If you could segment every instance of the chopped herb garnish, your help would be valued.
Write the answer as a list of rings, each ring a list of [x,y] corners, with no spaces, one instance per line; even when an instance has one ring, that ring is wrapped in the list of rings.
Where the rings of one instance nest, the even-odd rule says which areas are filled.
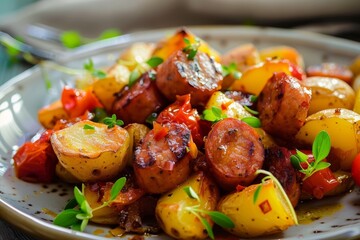
[[[152,68],[154,68],[161,64],[163,61],[163,59],[159,57],[153,57],[149,59],[146,61],[146,65],[147,64]]]
[[[146,123],[150,124],[151,126],[153,123],[156,119],[158,115],[158,114],[154,112],[150,114],[146,119]]]
[[[98,40],[102,40],[111,38],[119,36],[122,34],[119,30],[115,29],[107,29],[103,31],[97,39]]]
[[[97,107],[93,110],[94,116],[91,120],[95,122],[103,122],[103,119],[107,117],[108,117],[106,110],[103,108]]]
[[[91,58],[90,60],[89,58],[88,62],[84,63],[84,69],[87,71],[94,77],[101,79],[106,77],[106,73],[105,72],[101,70],[95,69],[94,64]]]
[[[259,118],[252,116],[247,116],[249,117],[244,117],[240,120],[246,123],[252,127],[255,128],[260,128],[261,126],[261,122]]]
[[[130,73],[128,86],[130,87],[135,84],[137,80],[141,75],[140,71],[139,70],[135,68],[131,73]]]
[[[200,208],[200,205],[193,205],[195,206],[190,206],[186,207],[186,210],[195,215],[201,222],[205,228],[208,234],[211,239],[215,239],[213,231],[211,226],[209,222],[201,215],[208,215],[214,223],[224,228],[234,228],[235,226],[232,220],[226,215],[218,211],[213,211],[205,210]],[[191,186],[187,186],[183,188],[183,189],[190,198],[195,199],[200,203],[200,198],[197,193],[193,190]]]
[[[113,201],[114,201],[124,186],[126,182],[126,178],[122,177],[115,182],[112,187],[110,191],[110,199],[98,207],[92,209],[87,201],[85,197],[84,192],[85,185],[82,183],[82,190],[75,186],[74,189],[74,195],[75,199],[71,200],[66,206],[64,210],[58,214],[54,220],[54,224],[59,226],[66,227],[70,227],[75,230],[84,231],[89,221],[93,216],[93,212],[94,212],[107,206]]]
[[[118,119],[117,118],[115,114],[114,114],[110,117],[106,117],[103,119],[103,123],[109,126],[108,127],[108,128],[112,128],[116,125],[120,126],[124,125],[124,122],[122,120]]]
[[[215,123],[225,118],[227,118],[227,115],[221,112],[223,111],[220,108],[213,106],[209,109],[205,109],[202,114],[202,119],[205,120]]]
[[[83,128],[86,130],[93,130],[96,128],[94,126],[87,124],[85,124]]]
[[[250,96],[250,100],[253,104],[254,103],[258,100],[258,96],[256,95],[252,95]]]
[[[200,40],[197,38],[196,38],[194,43],[190,43],[192,42],[187,38],[184,38],[185,46],[183,49],[183,52],[187,54],[187,59],[189,60],[193,60],[195,57],[200,46]]]
[[[223,65],[222,66],[223,77],[225,77],[229,75],[233,75],[231,76],[236,79],[240,79],[240,78],[242,74],[237,70],[237,66],[236,63],[232,63],[227,66]]]
[[[330,137],[326,131],[320,131],[315,138],[312,147],[312,152],[315,160],[311,162],[308,162],[308,155],[305,154],[298,150],[296,150],[296,154],[292,155],[290,158],[292,165],[298,170],[305,175],[303,179],[304,180],[309,177],[314,173],[318,171],[329,167],[331,164],[327,162],[323,161],[328,155],[331,149],[331,142]]]
[[[258,115],[260,113],[257,111],[252,109],[245,105],[243,105],[244,109],[250,113],[254,115]]]

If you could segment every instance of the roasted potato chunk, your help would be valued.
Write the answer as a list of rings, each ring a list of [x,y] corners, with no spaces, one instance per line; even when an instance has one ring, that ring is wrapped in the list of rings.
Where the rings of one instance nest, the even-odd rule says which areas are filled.
[[[110,180],[117,176],[126,165],[125,155],[129,149],[129,135],[126,130],[118,126],[111,128],[104,124],[85,120],[64,129],[55,132],[51,137],[51,143],[61,165],[72,175],[82,182],[90,182]],[[92,126],[87,128],[84,126]]]
[[[355,93],[353,89],[345,82],[341,80],[336,78],[322,77],[307,77],[303,82],[305,86],[311,89],[312,95],[310,103],[310,107],[308,113],[309,115],[325,109],[332,108],[341,108],[352,109],[354,105],[355,97]]]
[[[67,119],[69,118],[65,110],[64,109],[60,100],[58,100],[49,105],[42,108],[38,111],[38,119],[40,123],[44,128],[48,129],[52,129],[55,125],[58,120],[63,119]]]
[[[219,193],[216,185],[202,172],[199,172],[192,176],[185,182],[177,187],[173,190],[163,195],[158,201],[155,212],[158,222],[165,233],[176,239],[206,239],[207,233],[199,218],[187,209],[198,205],[198,209],[210,211],[215,209],[219,197]],[[184,189],[186,187],[191,187],[196,192],[199,197],[200,201],[197,200],[188,196]],[[210,223],[213,224],[209,216],[200,214]]]
[[[234,223],[236,227],[226,230],[235,235],[241,237],[257,237],[276,233],[280,232],[297,223],[296,216],[292,210],[292,206],[285,201],[285,196],[274,183],[273,180],[268,180],[262,184],[262,185],[258,196],[254,204],[254,196],[259,184],[249,186],[240,192],[231,193],[223,197],[218,204],[218,210],[228,216]]]
[[[348,109],[334,108],[336,109],[328,109],[320,111],[307,117],[304,125],[300,129],[295,138],[299,144],[304,145],[311,146],[317,134],[322,130],[327,131],[331,139],[331,149],[329,161],[335,166],[345,171],[349,171],[356,154],[360,152],[360,115]]]

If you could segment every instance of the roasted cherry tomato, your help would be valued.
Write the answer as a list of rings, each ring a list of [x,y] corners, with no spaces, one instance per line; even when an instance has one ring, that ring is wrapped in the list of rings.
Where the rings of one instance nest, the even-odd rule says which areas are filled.
[[[55,169],[57,162],[57,158],[53,150],[50,142],[51,130],[45,131],[38,140],[34,142],[27,142],[18,149],[17,153],[13,157],[14,161],[15,171],[18,178],[30,182],[39,182],[46,183],[50,182],[54,179],[55,175]]]
[[[339,185],[339,183],[337,179],[334,175],[330,168],[326,168],[315,172],[309,177],[303,180],[302,185],[302,191],[303,191],[311,195],[317,199],[322,199],[325,194]],[[308,157],[308,162],[310,163],[314,161],[315,160],[313,156],[311,151],[307,150],[302,150],[301,152],[305,153]],[[306,168],[306,164],[302,164],[302,168]],[[304,175],[300,174],[303,179]],[[294,155],[295,151],[294,152],[292,151]],[[326,161],[326,158],[325,160],[322,161]]]
[[[65,110],[70,117],[71,118],[77,117],[82,115],[87,111],[91,111],[97,107],[101,107],[102,108],[103,106],[97,98],[90,89],[85,91],[85,90],[76,89],[68,87],[65,87],[62,92],[61,101]]]
[[[353,74],[349,68],[335,63],[322,63],[321,65],[317,65],[309,66],[306,70],[306,72],[309,77],[314,76],[320,76],[337,78],[342,80],[348,83],[351,83],[353,76]]]
[[[194,141],[198,147],[202,147],[204,145],[203,136],[199,123],[200,121],[200,117],[196,109],[193,109],[190,103],[190,94],[181,96],[177,96],[177,100],[172,104],[162,111],[157,118],[156,122],[163,124],[169,122],[182,123],[186,125],[191,131],[192,137]]]
[[[356,185],[360,186],[360,153],[358,153],[353,162],[352,167],[352,176],[356,184]]]

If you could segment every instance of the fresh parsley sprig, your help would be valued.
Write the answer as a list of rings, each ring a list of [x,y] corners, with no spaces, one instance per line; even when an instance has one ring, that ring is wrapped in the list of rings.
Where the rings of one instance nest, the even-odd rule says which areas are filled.
[[[122,177],[115,182],[112,187],[110,191],[110,200],[103,202],[103,204],[93,209],[90,206],[85,197],[84,192],[85,185],[82,183],[82,190],[75,186],[74,189],[74,196],[75,198],[68,202],[63,211],[58,214],[54,220],[54,224],[59,226],[66,227],[70,227],[75,230],[84,231],[89,221],[93,216],[93,212],[94,212],[109,205],[113,201],[114,201],[124,186],[126,182],[126,178]]]
[[[183,48],[183,52],[187,54],[187,59],[189,60],[193,60],[195,57],[200,46],[200,40],[197,38],[195,38],[195,42],[193,44],[188,38],[184,38],[183,40],[185,43],[185,47]]]
[[[101,79],[106,77],[106,73],[105,72],[101,70],[95,69],[94,64],[92,60],[93,59],[89,59],[87,63],[86,61],[84,64],[84,69],[88,72],[94,77]]]
[[[213,106],[209,109],[205,109],[202,114],[201,117],[203,120],[211,121],[209,122],[215,123],[225,118],[227,118],[227,115],[223,113],[221,109],[215,106]]]
[[[106,117],[102,120],[104,124],[108,125],[108,128],[112,128],[116,125],[120,126],[124,125],[124,122],[121,120],[116,118],[118,117],[114,114],[113,113],[111,117]]]
[[[242,121],[254,128],[260,128],[261,126],[261,122],[259,118],[252,116],[247,116],[249,117],[245,117],[241,118],[241,122]]]
[[[303,179],[304,180],[309,177],[314,173],[318,171],[329,167],[331,164],[327,162],[323,161],[328,155],[331,149],[331,142],[330,137],[326,131],[320,131],[317,135],[312,145],[312,153],[315,160],[311,162],[308,161],[308,157],[309,156],[298,150],[296,150],[296,154],[291,155],[290,159],[293,166],[298,170],[305,175]],[[303,165],[307,165],[304,168]]]
[[[234,228],[235,226],[232,220],[226,215],[218,211],[213,211],[205,210],[200,208],[200,205],[193,205],[195,206],[190,206],[186,207],[186,210],[195,215],[201,222],[205,228],[208,234],[211,239],[215,239],[214,236],[211,225],[210,224],[202,215],[206,215],[210,216],[211,220],[218,225],[224,228]],[[195,199],[200,203],[200,198],[196,192],[195,192],[191,186],[187,186],[183,188],[183,189],[190,198]]]

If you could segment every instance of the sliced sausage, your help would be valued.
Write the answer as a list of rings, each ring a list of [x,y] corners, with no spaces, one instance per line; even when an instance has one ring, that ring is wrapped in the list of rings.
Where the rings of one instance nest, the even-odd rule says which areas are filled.
[[[311,95],[311,91],[304,86],[302,84],[299,80],[282,72],[278,73],[275,73],[267,82],[259,96],[257,105],[260,119],[264,130],[272,135],[285,139],[291,139],[305,122],[310,104]]]
[[[301,181],[298,174],[298,171],[294,169],[290,161],[291,151],[284,147],[273,147],[266,150],[265,153],[264,169],[269,171],[277,178],[284,189],[290,200],[294,208],[298,204],[300,197],[301,193],[300,184]]]
[[[264,148],[261,142],[260,137],[254,129],[245,123],[237,119],[227,118],[215,123],[205,142],[205,149],[206,159],[209,166],[209,170],[214,176],[220,186],[226,190],[234,190],[237,185],[248,186],[256,177],[255,172],[262,167],[264,159]]]
[[[210,96],[217,90],[221,89],[222,79],[223,81],[221,66],[213,58],[206,54],[198,51],[193,60],[187,59],[187,54],[181,50],[175,52],[162,64],[158,68],[156,83],[160,91],[165,95],[168,100],[172,101],[176,101],[176,95],[184,95],[190,93],[191,95],[191,104],[194,106],[201,106],[205,105]]]
[[[117,94],[116,99],[113,104],[112,112],[116,114],[119,119],[123,120],[125,124],[134,123],[145,123],[146,119],[154,112],[158,112],[162,110],[166,105],[166,101],[157,88],[155,83],[150,77],[149,73],[145,73],[133,86],[129,87],[125,87],[124,90]]]
[[[147,133],[142,142],[135,152],[135,159],[133,163],[133,166],[137,182],[143,189],[149,193],[164,193],[174,188],[187,179],[190,173],[190,161],[196,157],[197,153],[197,148],[191,137],[191,132],[186,125],[172,122],[161,125],[155,122],[154,123],[154,129]]]

